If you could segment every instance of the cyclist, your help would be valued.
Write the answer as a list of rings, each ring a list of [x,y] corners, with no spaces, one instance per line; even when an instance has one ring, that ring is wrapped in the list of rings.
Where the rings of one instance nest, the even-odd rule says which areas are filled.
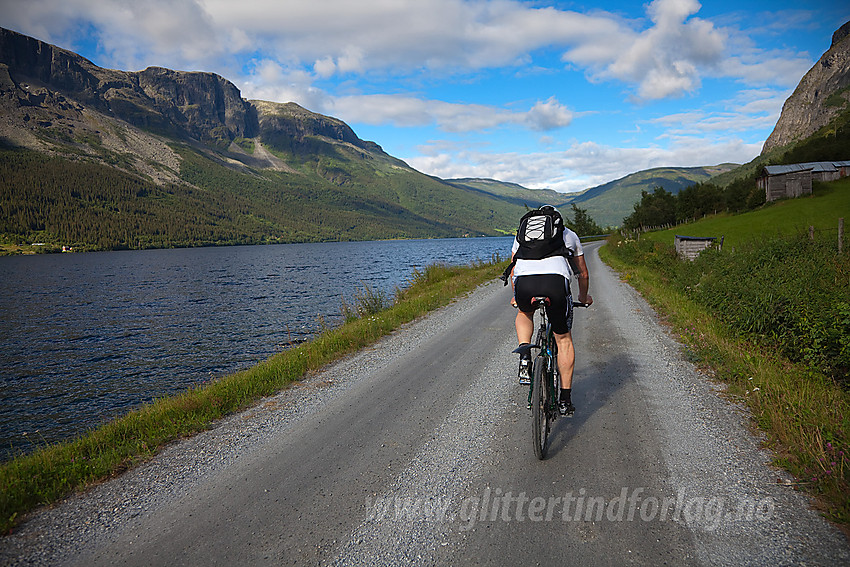
[[[515,324],[519,345],[531,343],[533,331],[533,314],[535,309],[530,302],[534,296],[545,296],[550,299],[549,316],[558,350],[557,362],[561,378],[561,388],[559,398],[559,411],[562,415],[571,416],[575,409],[571,400],[571,391],[575,359],[575,355],[571,332],[573,313],[573,302],[569,283],[574,275],[578,281],[578,302],[590,305],[594,300],[589,294],[589,276],[581,243],[576,233],[564,226],[562,217],[555,207],[546,205],[522,218],[538,213],[553,218],[554,230],[546,230],[545,237],[540,230],[535,237],[553,239],[553,243],[538,249],[544,249],[542,253],[528,253],[521,249],[520,240],[527,246],[525,237],[520,237],[519,231],[512,248],[510,277],[514,293],[510,303],[518,309]],[[530,359],[521,357],[519,375],[520,383],[529,384],[531,380],[530,371]],[[524,230],[526,225],[521,221],[520,230]],[[537,259],[527,259],[528,255]]]

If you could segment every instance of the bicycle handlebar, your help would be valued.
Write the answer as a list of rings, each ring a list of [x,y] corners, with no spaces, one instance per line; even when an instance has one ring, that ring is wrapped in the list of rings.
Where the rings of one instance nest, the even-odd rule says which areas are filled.
[[[577,302],[573,302],[573,307],[579,307],[588,308],[591,304],[587,303]],[[537,300],[532,303],[539,306],[544,305],[543,298],[534,298]],[[512,305],[515,309],[519,307],[515,304]]]

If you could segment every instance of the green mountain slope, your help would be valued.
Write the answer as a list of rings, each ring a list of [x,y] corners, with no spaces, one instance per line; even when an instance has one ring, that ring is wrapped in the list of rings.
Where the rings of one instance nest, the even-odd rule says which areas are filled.
[[[736,168],[738,164],[722,164],[717,166],[684,168],[674,167],[656,168],[635,173],[599,186],[591,188],[570,200],[578,206],[587,210],[589,215],[601,226],[619,226],[624,218],[632,213],[634,204],[640,201],[642,191],[651,191],[657,187],[661,187],[674,194],[689,186],[709,179],[716,175]]]
[[[343,121],[311,112],[297,105],[243,100],[233,83],[211,73],[185,73],[154,67],[134,73],[99,68],[78,55],[0,27],[0,159],[4,183],[0,195],[0,239],[9,250],[26,243],[45,243],[39,251],[62,245],[85,250],[98,249],[247,243],[498,235],[512,230],[525,207],[469,187],[452,185],[419,172],[385,153],[378,144],[360,139]]]
[[[383,167],[365,168],[359,161],[335,150],[321,156],[299,157],[269,149],[295,173],[274,170],[248,171],[231,168],[186,145],[173,145],[181,162],[178,182],[164,186],[104,164],[75,161],[18,148],[0,148],[0,174],[6,182],[0,188],[0,237],[8,250],[34,242],[48,244],[39,251],[68,245],[78,250],[344,240],[446,237],[501,234],[495,227],[512,228],[522,211],[519,207],[496,201],[490,206],[477,195],[458,190],[412,170],[383,163]]]
[[[472,178],[448,179],[444,181],[454,186],[473,190],[485,196],[489,196],[510,203],[533,209],[545,204],[549,204],[559,207],[567,204],[580,193],[566,194],[548,189],[530,189],[517,184],[490,179]]]

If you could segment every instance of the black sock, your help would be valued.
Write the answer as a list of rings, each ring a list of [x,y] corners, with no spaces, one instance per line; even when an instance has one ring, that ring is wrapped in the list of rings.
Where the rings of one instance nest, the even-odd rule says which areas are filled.
[[[571,403],[571,387],[570,389],[566,389],[562,388],[560,391],[560,401]]]

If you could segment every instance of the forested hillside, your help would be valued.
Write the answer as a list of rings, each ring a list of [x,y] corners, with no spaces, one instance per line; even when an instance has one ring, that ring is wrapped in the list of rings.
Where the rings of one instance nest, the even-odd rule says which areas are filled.
[[[497,235],[512,230],[525,207],[467,187],[455,186],[421,173],[385,153],[377,143],[362,140],[343,121],[306,110],[295,104],[243,100],[234,84],[212,73],[182,72],[153,67],[137,73],[103,69],[73,53],[5,29],[0,29],[0,154],[0,173],[4,182],[0,191],[0,245],[7,251],[52,251],[66,246],[79,250],[260,243]]]
[[[307,185],[302,177],[274,171],[246,174],[215,163],[187,147],[177,148],[182,160],[180,176],[185,183],[159,185],[102,164],[46,156],[28,149],[0,148],[0,175],[5,181],[0,187],[0,233],[8,249],[33,243],[47,244],[34,249],[38,251],[53,251],[64,245],[83,250],[343,240],[444,237],[495,233],[491,227],[498,213],[469,207],[463,214],[463,195],[448,196],[439,201],[427,217],[413,211],[418,205],[400,203],[408,188],[415,194],[439,191],[436,181],[430,188],[413,172],[401,171],[371,192],[349,192],[329,182]],[[512,223],[516,217],[504,208],[498,215]],[[423,195],[423,206],[428,206],[428,195]]]

